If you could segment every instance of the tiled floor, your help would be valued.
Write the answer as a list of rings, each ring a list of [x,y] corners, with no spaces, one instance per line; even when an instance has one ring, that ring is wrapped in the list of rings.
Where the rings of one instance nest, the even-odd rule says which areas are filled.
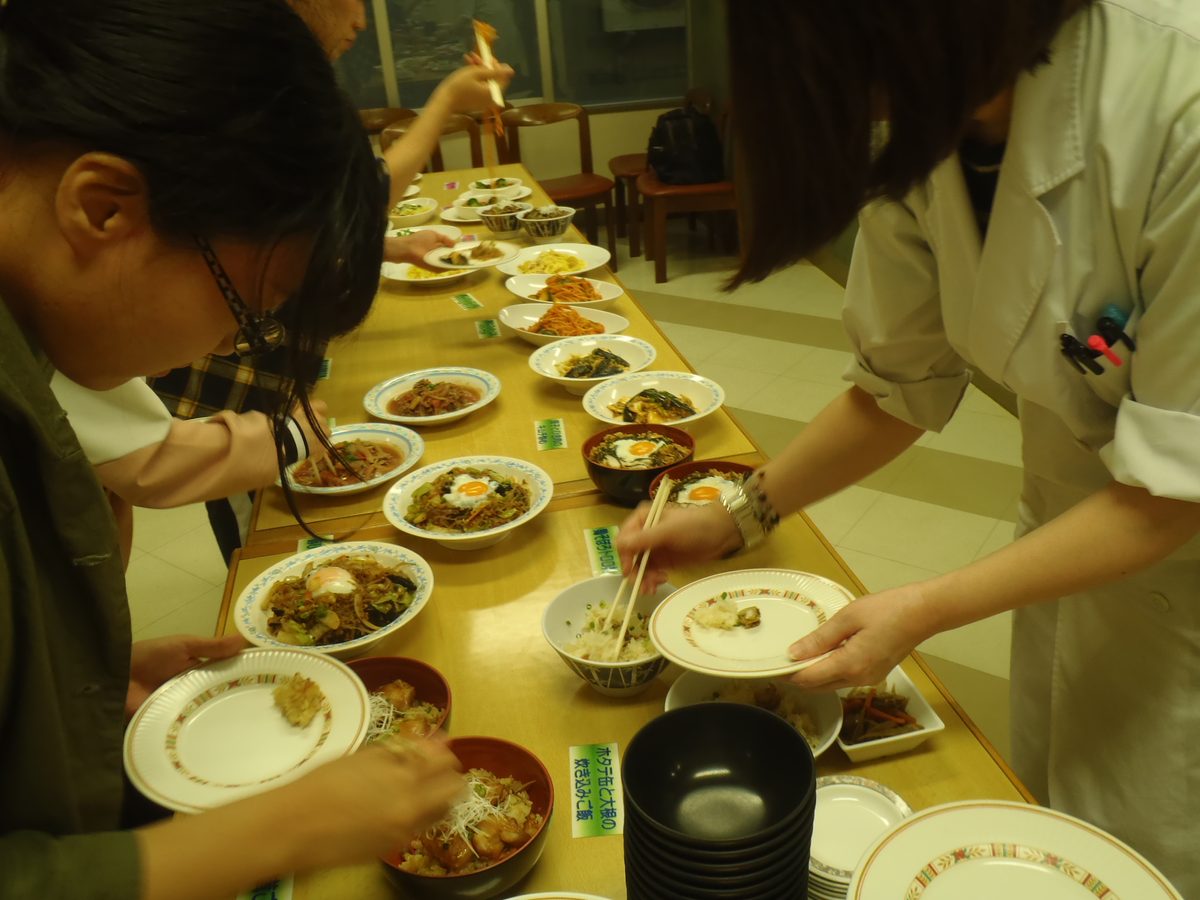
[[[840,320],[842,289],[818,268],[804,262],[763,282],[727,295],[720,286],[734,260],[709,257],[703,233],[691,234],[681,227],[670,235],[670,281],[656,285],[651,263],[621,258],[619,276],[697,371],[718,381],[728,393],[727,404],[767,453],[776,452],[847,385],[840,377],[851,358]],[[1019,487],[1019,436],[1014,418],[974,387],[944,433],[926,435],[902,457],[861,483],[810,508],[809,514],[870,590],[879,590],[954,569],[1003,545],[1011,536]],[[179,632],[212,633],[226,573],[201,507],[164,511],[138,510],[129,583],[135,638]],[[950,689],[1002,750],[1008,746],[1007,698],[1009,619],[1001,616],[933,638],[921,648]]]

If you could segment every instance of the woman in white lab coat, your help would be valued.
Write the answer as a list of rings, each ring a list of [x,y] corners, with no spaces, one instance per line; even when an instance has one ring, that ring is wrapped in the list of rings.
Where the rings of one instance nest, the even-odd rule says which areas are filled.
[[[861,208],[844,316],[857,358],[846,377],[853,383],[738,495],[704,510],[672,510],[655,529],[643,529],[644,509],[631,517],[618,541],[626,561],[642,547],[656,548],[656,577],[679,560],[716,556],[763,539],[775,520],[858,480],[952,417],[974,368],[1019,396],[1025,471],[1018,541],[993,555],[942,577],[864,597],[791,649],[797,660],[834,651],[793,679],[810,689],[873,683],[931,634],[1010,609],[1016,610],[1012,675],[1014,762],[1019,775],[1042,802],[1088,819],[1128,841],[1165,871],[1186,897],[1200,897],[1200,494],[1200,12],[1187,0],[933,0],[826,4],[777,1],[740,5],[730,21],[736,115],[749,234],[738,282],[763,278],[827,241]]]

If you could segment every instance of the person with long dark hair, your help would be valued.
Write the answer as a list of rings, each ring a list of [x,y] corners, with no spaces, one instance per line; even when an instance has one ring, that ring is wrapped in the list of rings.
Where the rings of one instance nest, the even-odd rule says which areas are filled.
[[[941,577],[863,597],[790,649],[797,661],[830,653],[792,678],[812,690],[874,683],[931,634],[1013,609],[1012,714],[1014,768],[1040,801],[1097,823],[1144,852],[1190,897],[1199,896],[1200,732],[1200,342],[1200,20],[1194,3],[1161,0],[758,0],[729,7],[734,122],[746,231],[744,259],[731,285],[760,280],[833,239],[858,213],[859,230],[847,286],[844,318],[856,355],[846,390],[735,495],[704,510],[671,510],[653,530],[638,511],[620,532],[622,558],[652,547],[655,584],[666,567],[756,544],[784,516],[856,482],[950,420],[975,369],[1013,390],[1019,398],[1025,467],[1018,540],[1000,551]]]
[[[271,310],[290,299],[290,359],[361,321],[373,300],[382,253],[387,187],[355,111],[338,91],[323,52],[304,25],[279,0],[212,0],[201,5],[155,0],[0,0],[0,895],[7,897],[199,898],[228,896],[270,875],[373,857],[443,810],[462,784],[448,751],[430,743],[400,755],[375,747],[321,768],[294,783],[198,816],[122,831],[122,733],[126,718],[158,685],[201,658],[231,655],[237,641],[178,638],[132,644],[121,561],[112,517],[99,483],[47,385],[54,369],[89,389],[101,390],[234,346],[263,351],[280,341]],[[291,409],[311,410],[299,379],[275,411],[278,427]]]

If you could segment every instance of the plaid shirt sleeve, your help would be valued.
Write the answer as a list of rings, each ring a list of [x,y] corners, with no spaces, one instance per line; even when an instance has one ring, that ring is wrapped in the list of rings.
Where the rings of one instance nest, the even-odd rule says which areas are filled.
[[[186,419],[211,416],[223,410],[238,412],[255,411],[271,414],[291,389],[294,380],[279,373],[284,372],[288,348],[281,348],[253,359],[235,354],[224,356],[211,355],[189,367],[174,370],[163,376],[148,379],[149,384],[174,417]],[[302,371],[310,387],[314,384],[323,359],[324,348],[323,344],[317,352],[303,359]]]

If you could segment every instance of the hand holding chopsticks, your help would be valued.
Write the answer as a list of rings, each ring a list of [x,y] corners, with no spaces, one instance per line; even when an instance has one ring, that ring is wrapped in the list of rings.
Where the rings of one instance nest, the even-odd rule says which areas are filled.
[[[650,556],[648,548],[635,559],[636,574],[627,604],[621,627],[617,636],[612,657],[613,661],[618,660],[632,616]],[[669,500],[673,487],[671,479],[664,477],[660,483],[647,517],[647,527],[652,527],[657,524]],[[605,621],[604,628],[605,633],[611,627],[613,616],[620,603],[621,596],[630,581],[627,575],[622,580]]]

